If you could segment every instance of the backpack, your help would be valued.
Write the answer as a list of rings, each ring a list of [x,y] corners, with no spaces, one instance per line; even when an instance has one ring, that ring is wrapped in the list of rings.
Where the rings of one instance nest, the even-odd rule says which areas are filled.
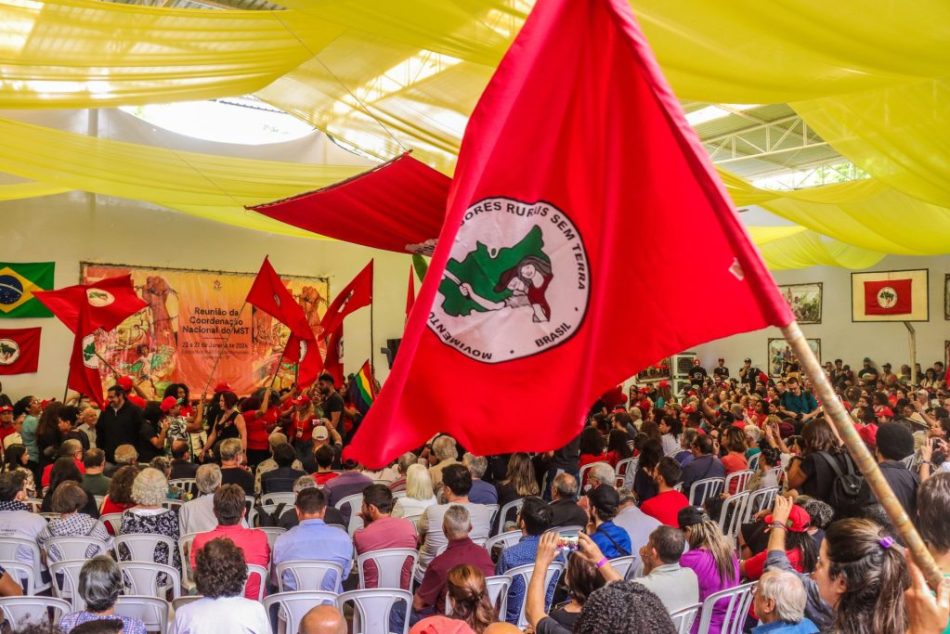
[[[260,503],[255,503],[256,515],[256,527],[274,527],[279,526],[279,520],[285,509],[286,503],[280,501],[271,513],[267,512]],[[250,527],[255,529],[255,526]]]
[[[859,471],[849,453],[844,452],[836,456],[823,451],[818,453],[832,469],[835,475],[827,503],[835,509],[835,518],[860,517],[864,509],[875,502],[875,498],[863,475]]]

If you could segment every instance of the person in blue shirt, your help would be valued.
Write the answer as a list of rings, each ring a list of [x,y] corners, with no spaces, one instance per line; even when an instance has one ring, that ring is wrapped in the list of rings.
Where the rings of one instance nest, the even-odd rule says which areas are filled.
[[[504,549],[497,562],[495,573],[501,576],[516,567],[534,563],[541,535],[551,527],[552,513],[550,507],[539,497],[531,496],[525,498],[517,519],[522,535],[518,543]],[[509,590],[507,604],[507,613],[503,616],[508,623],[516,624],[525,595],[526,585],[523,578],[517,576],[513,581]],[[548,605],[552,601],[555,582],[548,589],[546,599]]]
[[[803,423],[814,418],[819,415],[821,411],[815,398],[811,393],[803,390],[801,384],[796,379],[792,378],[787,383],[788,389],[781,394],[779,405],[779,411],[785,415]]]
[[[751,629],[753,634],[812,634],[820,632],[816,624],[804,616],[807,597],[803,582],[793,573],[778,569],[769,569],[761,576],[754,592],[753,601],[755,613],[759,620],[759,625]]]
[[[323,491],[317,488],[302,489],[297,495],[295,508],[299,522],[298,525],[278,537],[273,545],[272,562],[274,567],[283,562],[289,561],[312,560],[327,561],[339,564],[343,569],[342,579],[336,579],[334,574],[325,575],[321,588],[297,588],[295,579],[287,571],[283,575],[284,591],[303,590],[322,590],[334,592],[342,592],[342,581],[349,576],[353,561],[353,543],[347,532],[336,526],[327,525],[324,520],[327,504],[327,499]]]
[[[588,492],[589,511],[591,520],[587,532],[608,559],[633,555],[630,537],[626,530],[614,524],[612,520],[617,514],[620,500],[618,492],[611,485],[603,484]]]

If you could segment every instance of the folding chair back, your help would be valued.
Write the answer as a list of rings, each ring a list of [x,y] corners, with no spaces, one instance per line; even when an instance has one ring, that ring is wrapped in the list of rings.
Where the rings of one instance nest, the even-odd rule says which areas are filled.
[[[276,564],[275,571],[279,591],[284,592],[291,589],[287,584],[288,577],[293,580],[293,590],[322,591],[325,584],[338,590],[341,588],[343,579],[343,567],[335,562],[312,560],[293,560]]]
[[[362,503],[363,497],[362,493],[344,497],[334,505],[342,513],[344,513],[344,508],[348,508],[349,512],[349,518],[347,528],[348,534],[352,537],[356,530],[363,528],[364,523],[359,513]]]
[[[610,559],[611,566],[625,581],[629,577],[634,569],[636,561],[636,555],[629,555]]]
[[[179,572],[174,566],[152,562],[126,561],[119,561],[118,565],[123,574],[123,578],[128,589],[127,594],[134,595],[157,596],[164,596],[167,591],[171,589],[173,598],[181,596],[181,584]]]
[[[708,595],[702,603],[698,632],[708,632],[713,614],[717,607],[721,613],[724,608],[725,612],[721,634],[742,634],[744,625],[749,612],[749,608],[752,602],[752,592],[757,583],[753,582]]]
[[[30,623],[43,624],[57,624],[64,615],[72,610],[70,603],[60,598],[37,596],[0,597],[0,621],[5,620],[12,630],[18,630]],[[48,612],[53,610],[52,619]]]
[[[516,580],[520,578],[525,589],[519,609],[518,621],[514,624],[520,629],[524,629],[527,625],[527,621],[525,615],[525,606],[526,590],[534,569],[534,563],[511,568],[506,573],[512,580],[512,586]],[[564,563],[556,561],[550,564],[545,573],[544,586],[546,590],[545,611],[549,611],[550,607],[550,603],[547,598],[549,589],[556,585],[564,569]],[[499,614],[499,618],[503,618],[503,615]]]
[[[353,603],[353,617],[352,634],[390,634],[390,614],[395,606],[400,603],[404,603],[407,615],[411,607],[413,596],[409,591],[394,589],[367,589],[341,593],[337,598],[337,606],[342,614],[347,603]],[[404,618],[402,631],[392,634],[404,634],[408,633],[409,618]]]
[[[297,634],[301,620],[310,609],[318,605],[330,604],[335,606],[337,597],[336,593],[317,591],[292,591],[273,594],[263,598],[263,604],[272,623],[275,622],[273,611],[276,607],[276,622],[278,624],[277,633],[283,632],[287,634]]]
[[[169,616],[169,603],[162,598],[140,595],[123,595],[118,597],[115,607],[115,615],[137,618],[143,622],[147,631],[165,634],[168,626]]]
[[[357,563],[359,578],[359,588],[366,589],[365,570],[365,565],[371,563],[375,566],[377,573],[377,583],[376,588],[385,589],[397,588],[398,589],[411,590],[411,581],[412,573],[418,563],[419,555],[417,550],[406,548],[392,548],[371,551],[358,556]],[[409,587],[403,583],[403,572],[409,570],[406,579]]]
[[[82,560],[109,553],[111,549],[107,543],[101,540],[90,537],[54,537],[47,544],[48,561]]]
[[[749,480],[754,473],[752,470],[745,470],[732,473],[726,477],[723,490],[728,493],[736,494],[745,491]]]
[[[82,568],[86,564],[86,559],[74,559],[54,562],[50,562],[49,566],[53,593],[55,597],[70,601],[74,610],[78,611],[85,608],[85,602],[78,593],[80,573]]]
[[[750,495],[748,491],[743,491],[727,498],[723,503],[718,522],[724,534],[734,539],[737,537],[745,512],[745,508],[748,503]]]
[[[690,505],[695,506],[701,506],[706,499],[720,494],[723,490],[724,478],[706,478],[695,482],[691,485],[688,497]]]
[[[10,536],[5,536],[0,541],[0,564],[12,574],[16,572],[15,578],[20,580],[25,593],[29,595],[48,589],[50,585],[42,581],[42,574],[43,568],[40,549],[35,540]]]
[[[179,545],[171,538],[165,535],[149,533],[136,533],[134,534],[119,535],[115,537],[113,547],[117,561],[155,562],[159,545],[164,544],[167,551],[169,564],[172,560],[174,551],[178,550]]]
[[[702,606],[701,602],[690,606],[671,612],[670,616],[676,630],[677,634],[689,634],[693,624]]]

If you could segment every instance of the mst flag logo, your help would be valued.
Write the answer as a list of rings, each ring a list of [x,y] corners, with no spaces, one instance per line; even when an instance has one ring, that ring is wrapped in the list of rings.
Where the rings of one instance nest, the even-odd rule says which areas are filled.
[[[474,359],[489,363],[499,363],[530,356],[562,343],[575,333],[587,310],[590,282],[588,259],[579,231],[564,212],[547,202],[526,203],[504,197],[483,199],[466,211],[439,287],[439,293],[428,320],[428,326],[447,345]]]
[[[100,288],[92,287],[86,289],[87,298],[89,305],[95,308],[102,308],[110,305],[115,302],[115,298],[113,294],[106,290]]]
[[[0,338],[0,365],[4,366],[13,364],[20,358],[21,352],[20,346],[15,340],[7,338]]]
[[[87,368],[94,369],[98,369],[99,361],[96,351],[96,343],[94,334],[86,335],[82,340],[82,362]]]

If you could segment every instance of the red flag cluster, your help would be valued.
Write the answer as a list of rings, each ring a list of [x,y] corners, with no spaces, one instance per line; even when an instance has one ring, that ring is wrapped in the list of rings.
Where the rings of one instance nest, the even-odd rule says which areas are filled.
[[[34,296],[59,318],[75,335],[70,361],[67,387],[92,398],[101,407],[105,406],[99,370],[100,358],[95,348],[95,332],[99,330],[109,331],[117,327],[122,321],[146,307],[146,303],[136,293],[129,274],[104,279],[94,283],[76,285],[52,291],[36,291]]]
[[[659,71],[626,0],[547,0],[537,3],[482,96],[468,124],[450,193],[446,221],[408,323],[394,368],[346,454],[372,468],[382,465],[441,431],[452,434],[465,448],[480,455],[553,449],[568,443],[580,430],[586,410],[598,395],[653,362],[702,342],[771,325],[786,326],[793,317],[751,243],[699,143]],[[511,402],[532,403],[531,418],[511,427]],[[712,311],[705,300],[729,309]]]

